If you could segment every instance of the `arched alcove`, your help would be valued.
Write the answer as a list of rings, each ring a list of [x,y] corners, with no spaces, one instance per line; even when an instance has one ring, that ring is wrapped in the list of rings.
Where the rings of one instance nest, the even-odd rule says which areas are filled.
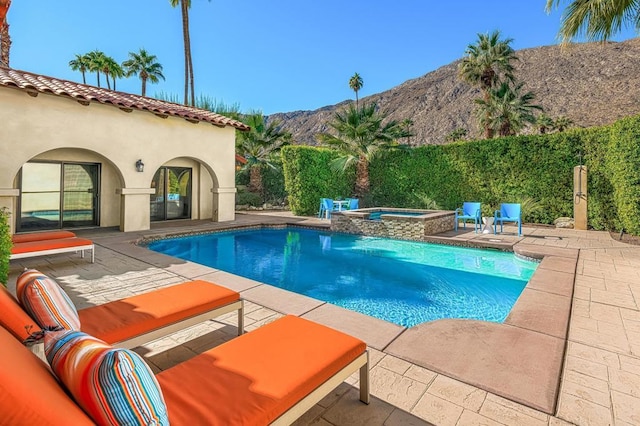
[[[123,185],[123,175],[116,165],[103,155],[91,150],[76,148],[59,148],[37,154],[24,163],[17,169],[14,179],[14,188],[18,189],[19,194],[16,198],[14,209],[14,223],[16,231],[21,232],[53,229],[101,226],[118,226],[120,218],[120,199],[115,190]]]

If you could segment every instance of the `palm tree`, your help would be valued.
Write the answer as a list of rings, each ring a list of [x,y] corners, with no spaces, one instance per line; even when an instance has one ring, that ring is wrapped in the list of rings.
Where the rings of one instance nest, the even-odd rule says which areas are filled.
[[[445,141],[448,142],[454,142],[464,140],[467,136],[468,133],[466,129],[462,128],[457,128],[452,131],[445,137]]]
[[[82,75],[83,84],[86,84],[86,73],[89,69],[89,59],[86,55],[76,54],[74,59],[68,62],[70,67],[73,71],[80,71]]]
[[[189,10],[191,6],[191,0],[168,0],[173,8],[180,4],[181,10],[183,33],[185,64],[185,79],[184,104],[187,105],[195,106],[195,100],[194,77],[193,66],[190,43],[189,16]],[[191,99],[189,103],[189,87],[190,90]]]
[[[0,0],[0,66],[9,67],[9,61],[11,41],[9,33],[9,26],[6,17],[9,8],[11,4],[11,0]]]
[[[317,139],[322,143],[335,148],[341,152],[341,156],[335,159],[331,164],[332,169],[343,171],[355,163],[356,167],[356,173],[355,196],[361,197],[368,193],[370,188],[369,173],[369,165],[372,159],[383,149],[388,148],[398,139],[407,135],[400,124],[392,120],[382,124],[388,116],[384,113],[379,113],[375,103],[371,103],[360,109],[351,103],[344,111],[337,111],[329,125],[337,134],[323,133],[317,134]]]
[[[415,124],[413,120],[409,118],[406,118],[399,123],[404,133],[404,138],[405,136],[407,145],[411,145],[411,137],[414,136],[412,129],[413,129],[414,124]]]
[[[460,79],[475,86],[479,86],[483,93],[485,102],[489,102],[490,94],[491,89],[499,85],[502,80],[513,81],[513,67],[511,62],[517,59],[515,52],[509,44],[514,40],[509,38],[502,40],[500,38],[500,32],[496,30],[490,34],[478,34],[478,39],[476,44],[470,44],[465,51],[466,56],[460,62],[458,71]],[[490,139],[493,135],[491,127],[485,127],[485,137]],[[490,121],[490,117],[488,117],[483,121]]]
[[[121,67],[112,57],[105,55],[102,59],[100,69],[104,73],[107,84],[108,89],[111,89],[111,85],[109,77],[111,75],[112,70],[115,71],[115,67]],[[115,86],[115,80],[114,83]]]
[[[558,116],[553,122],[553,127],[556,131],[561,132],[565,131],[568,128],[572,125],[573,125],[573,121],[569,118],[565,116]]]
[[[490,97],[488,102],[483,99],[476,99],[476,103],[480,107],[477,111],[478,118],[481,124],[492,129],[492,131],[500,136],[508,136],[518,134],[526,125],[535,123],[536,119],[533,110],[542,110],[541,106],[532,103],[535,97],[533,92],[522,93],[523,83],[516,83],[513,87],[507,82],[502,82],[500,86],[491,90]]]
[[[88,70],[92,72],[96,72],[97,76],[97,86],[101,88],[100,77],[100,72],[102,72],[106,56],[103,52],[96,49],[96,50],[90,52],[85,55],[88,60]]]
[[[121,64],[114,60],[113,58],[109,57],[108,66],[108,74],[111,75],[113,83],[113,90],[116,91],[116,79],[123,78],[125,74],[124,70]]]
[[[157,62],[155,55],[149,55],[145,49],[141,48],[138,53],[133,52],[129,52],[129,60],[124,61],[122,65],[125,71],[125,76],[129,77],[136,74],[141,80],[142,84],[141,95],[146,97],[146,87],[147,79],[153,83],[157,83],[159,79],[166,80],[162,72],[163,68],[161,64]]]
[[[363,80],[361,76],[356,72],[350,79],[349,81],[349,85],[351,89],[355,92],[356,98],[356,107],[358,107],[358,94],[359,90],[363,87]]]
[[[188,11],[191,4],[190,0],[169,0],[171,6],[174,7],[180,5],[181,11],[183,35],[184,51],[184,104],[189,106],[189,86],[192,90],[191,101],[193,107],[195,102],[194,98],[193,77],[189,30],[189,20]]]
[[[582,0],[572,0],[563,13],[561,25],[558,35],[562,43],[566,43],[580,35],[584,35],[587,40],[594,41],[598,40],[606,41],[625,26],[635,26],[636,31],[640,30],[640,3],[636,0],[597,0],[592,1]],[[546,9],[549,13],[553,7],[560,4],[562,0],[547,0]]]
[[[541,112],[536,119],[535,125],[536,125],[540,134],[544,134],[553,129],[554,127],[554,122],[552,118],[546,114],[542,113]]]
[[[237,132],[236,147],[236,151],[248,161],[242,168],[249,169],[250,177],[248,188],[250,192],[263,194],[263,186],[261,172],[261,167],[266,166],[276,169],[272,162],[273,156],[278,153],[282,146],[287,145],[291,139],[291,134],[281,127],[281,123],[277,120],[271,120],[267,121],[261,112],[252,112],[241,117],[241,121],[251,127],[249,131]]]

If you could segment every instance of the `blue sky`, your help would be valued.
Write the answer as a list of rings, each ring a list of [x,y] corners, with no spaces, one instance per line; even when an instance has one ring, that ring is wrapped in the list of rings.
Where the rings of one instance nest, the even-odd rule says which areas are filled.
[[[357,71],[365,81],[359,97],[388,90],[410,79],[419,77],[463,56],[466,46],[476,40],[478,34],[499,29],[504,36],[514,39],[512,46],[516,49],[556,44],[562,9],[546,14],[544,10],[545,0],[462,0],[445,2],[422,0],[334,0],[314,1],[296,0],[248,1],[192,0],[190,19],[196,92],[227,104],[238,104],[242,111],[261,109],[265,114],[315,109],[355,97],[347,81]],[[163,92],[183,97],[183,48],[180,10],[169,7],[169,0],[114,0],[103,2],[80,0],[17,0],[12,3],[8,18],[12,40],[11,68],[82,82],[80,73],[71,71],[67,64],[76,54],[98,49],[120,62],[127,59],[128,53],[143,48],[157,56],[164,69],[165,81],[147,86],[148,95]],[[140,79],[131,78],[117,81],[118,90],[140,94]],[[627,29],[613,40],[624,40],[635,36],[633,29]],[[88,77],[88,84],[97,84],[94,74]]]

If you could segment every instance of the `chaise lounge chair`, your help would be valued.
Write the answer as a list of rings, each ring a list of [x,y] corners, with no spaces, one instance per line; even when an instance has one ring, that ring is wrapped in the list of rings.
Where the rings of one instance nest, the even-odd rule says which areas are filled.
[[[244,330],[243,312],[244,306],[238,293],[229,289],[206,281],[196,280],[162,288],[123,299],[79,310],[78,314],[81,330],[117,347],[132,348],[157,339],[194,325],[236,310],[238,311],[238,335],[242,334]],[[7,326],[5,320],[22,324],[16,338],[25,339],[32,333],[40,330],[40,326],[22,309],[17,300],[3,287],[0,292],[0,306],[5,313],[0,314],[0,324]],[[47,278],[38,272],[31,270],[22,274],[19,279]]]
[[[95,263],[95,250],[93,242],[87,239],[77,237],[72,231],[50,231],[45,232],[18,234],[12,236],[13,245],[11,251],[10,259],[19,259],[40,256],[80,251],[82,259],[84,255],[85,250],[91,250],[91,263]]]
[[[369,378],[368,353],[364,342],[328,327],[295,316],[286,316],[232,340],[157,374],[156,382],[152,379],[143,382],[143,392],[158,385],[163,399],[160,408],[172,425],[197,425],[201,424],[232,425],[288,425],[298,418],[352,374],[359,371],[360,381],[360,401],[369,404]],[[35,356],[4,328],[0,327],[0,408],[3,422],[10,424],[60,424],[87,425],[96,422],[79,407],[86,401],[72,398],[43,361]],[[101,381],[88,387],[89,375],[84,374],[90,366],[75,364],[79,368],[70,368],[65,372],[82,387],[104,395],[103,404],[124,397],[117,394],[129,391],[129,387],[115,387]],[[76,383],[62,379],[68,388]],[[80,353],[71,347],[67,353]]]

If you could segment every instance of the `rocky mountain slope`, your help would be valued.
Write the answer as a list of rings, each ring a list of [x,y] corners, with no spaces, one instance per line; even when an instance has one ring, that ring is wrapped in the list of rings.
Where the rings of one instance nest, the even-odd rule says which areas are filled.
[[[544,107],[544,111],[553,118],[563,115],[573,120],[574,125],[586,127],[610,123],[622,117],[640,113],[640,37],[622,42],[572,44],[566,47],[546,46],[517,51],[516,77],[525,83],[525,90],[532,90],[536,95],[536,102]],[[400,121],[408,118],[414,121],[413,131],[416,136],[409,141],[416,145],[445,143],[445,136],[457,128],[467,129],[469,137],[480,137],[481,132],[472,113],[474,99],[480,97],[480,92],[460,80],[457,75],[458,60],[423,76],[406,82],[387,91],[361,99],[361,103],[376,101],[380,107],[389,113],[390,118]],[[296,143],[313,145],[317,144],[314,134],[327,131],[327,122],[331,120],[336,109],[343,107],[350,101],[345,102],[311,111],[301,111],[273,114],[268,118],[281,120],[286,128],[293,133]]]

